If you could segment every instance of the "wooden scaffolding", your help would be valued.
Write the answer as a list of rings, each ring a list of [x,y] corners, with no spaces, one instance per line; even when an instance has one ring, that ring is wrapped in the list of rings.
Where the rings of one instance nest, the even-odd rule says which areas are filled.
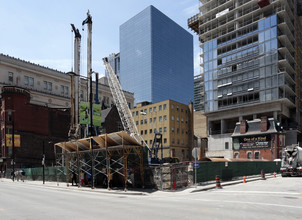
[[[95,180],[98,175],[104,175],[107,179],[107,188],[110,189],[110,184],[114,174],[118,174],[124,178],[123,184],[125,190],[127,189],[128,177],[128,155],[136,155],[139,159],[139,168],[142,185],[144,187],[144,178],[143,155],[143,148],[137,141],[124,131],[100,135],[66,142],[62,142],[54,144],[56,158],[57,176],[57,183],[59,174],[66,175],[66,180],[67,186],[69,186],[71,174],[72,171],[77,175],[79,184],[80,182],[80,177],[82,172],[91,177],[91,187],[94,188],[95,184]],[[57,150],[58,146],[62,151]]]

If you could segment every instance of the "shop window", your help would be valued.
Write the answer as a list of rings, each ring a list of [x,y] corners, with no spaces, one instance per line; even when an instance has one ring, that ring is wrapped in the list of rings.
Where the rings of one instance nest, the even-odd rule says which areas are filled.
[[[235,159],[239,158],[239,152],[235,152],[234,154],[234,158],[237,158]]]
[[[252,159],[252,152],[247,152],[247,159]]]

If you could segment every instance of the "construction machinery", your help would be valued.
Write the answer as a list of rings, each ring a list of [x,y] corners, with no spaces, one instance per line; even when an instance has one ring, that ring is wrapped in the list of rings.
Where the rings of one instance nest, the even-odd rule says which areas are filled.
[[[154,138],[151,150],[151,163],[154,164],[158,164],[162,163],[163,155],[163,151],[162,138],[162,134],[157,132],[156,131]],[[162,159],[158,158],[158,151],[161,150],[161,158]]]
[[[136,126],[130,110],[123,92],[117,77],[108,61],[108,57],[104,58],[103,57],[104,64],[106,68],[106,76],[108,79],[109,86],[116,106],[121,120],[125,131],[139,143],[140,143],[148,148],[149,152],[151,152],[150,148],[145,141],[140,135]]]
[[[282,177],[293,176],[302,176],[302,148],[299,146],[292,145],[285,148],[284,149],[282,153],[282,158],[281,169],[280,169]]]

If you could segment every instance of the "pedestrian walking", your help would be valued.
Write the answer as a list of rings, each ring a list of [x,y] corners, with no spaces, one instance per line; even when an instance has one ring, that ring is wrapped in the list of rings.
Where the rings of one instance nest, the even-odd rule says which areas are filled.
[[[25,174],[26,174],[24,170],[21,171],[22,179],[23,183],[25,178]]]
[[[74,182],[76,186],[77,184],[77,179],[76,174],[73,170],[72,175],[72,187],[74,184]]]
[[[85,185],[84,184],[84,173],[82,172],[81,171],[80,176],[81,186]]]

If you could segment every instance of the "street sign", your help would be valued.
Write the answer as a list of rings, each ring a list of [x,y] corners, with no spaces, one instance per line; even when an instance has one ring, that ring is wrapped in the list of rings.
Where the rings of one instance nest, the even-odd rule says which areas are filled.
[[[199,168],[199,163],[198,162],[194,162],[193,164],[194,168]]]
[[[198,158],[200,152],[200,149],[196,147],[192,150],[192,155],[195,159],[199,159]]]

